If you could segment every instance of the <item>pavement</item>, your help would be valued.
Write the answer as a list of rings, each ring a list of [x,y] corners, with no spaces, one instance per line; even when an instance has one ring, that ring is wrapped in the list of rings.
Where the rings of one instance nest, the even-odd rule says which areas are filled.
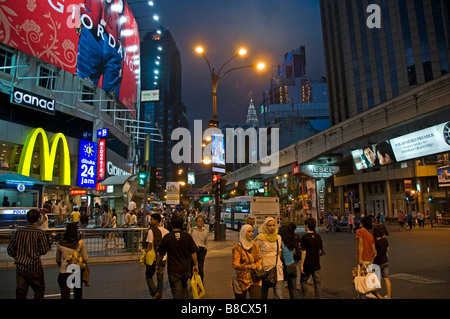
[[[390,249],[390,269],[395,298],[445,299],[450,298],[448,287],[450,276],[448,269],[450,262],[450,227],[420,229],[416,227],[411,231],[399,231],[397,224],[388,224]],[[121,261],[111,260],[107,257],[90,264],[92,285],[83,289],[83,299],[126,299],[131,300],[151,299],[145,280],[145,268],[140,265],[138,258]],[[338,299],[355,299],[355,293],[351,281],[351,272],[355,259],[355,243],[354,234],[339,232],[334,233],[319,232],[323,238],[326,255],[321,258],[322,272],[322,298],[327,300]],[[214,232],[209,233],[208,253],[205,262],[205,278],[204,282],[206,294],[205,299],[234,299],[233,291],[230,285],[233,273],[232,262],[232,248],[238,241],[238,231],[226,230],[225,240],[214,240]],[[0,299],[15,299],[15,269],[0,269]],[[46,282],[46,299],[60,299],[59,288],[57,284],[58,269],[54,263],[44,267]],[[172,299],[166,270],[163,299]],[[296,230],[301,234],[305,230],[300,227]],[[273,298],[273,292],[270,288],[269,299]],[[285,297],[289,296],[286,288]]]

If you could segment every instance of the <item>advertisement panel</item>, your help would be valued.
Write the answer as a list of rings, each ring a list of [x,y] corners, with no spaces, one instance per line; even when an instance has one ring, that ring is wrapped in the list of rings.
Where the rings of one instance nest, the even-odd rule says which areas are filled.
[[[367,146],[366,148],[354,150],[351,152],[357,170],[379,166],[426,156],[450,151],[450,122],[445,122],[428,128],[417,131],[373,145]]]
[[[224,139],[224,135],[222,134],[212,134],[212,143],[211,141],[212,147],[212,163],[216,165],[225,166],[225,154]]]
[[[402,161],[427,155],[450,151],[450,136],[449,134],[450,122],[447,122],[401,136],[390,140],[393,148],[394,153],[398,161]]]
[[[139,49],[140,45],[138,27],[126,0],[50,0],[46,1],[4,1],[1,7],[0,41],[5,44],[29,54],[78,76],[95,84],[107,92],[111,93],[129,109],[133,109],[133,104],[137,99],[137,88],[135,59],[139,57]]]
[[[97,143],[90,141],[80,139],[79,155],[78,172],[78,181],[77,185],[81,187],[96,188],[97,166],[97,150],[98,148]]]

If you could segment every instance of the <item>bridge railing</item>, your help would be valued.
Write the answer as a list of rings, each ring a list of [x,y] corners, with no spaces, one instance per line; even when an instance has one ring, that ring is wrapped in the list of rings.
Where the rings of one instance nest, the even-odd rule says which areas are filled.
[[[128,227],[130,228],[89,228],[79,229],[81,237],[84,241],[86,245],[89,258],[104,257],[114,257],[140,254],[142,249],[141,244],[143,236],[146,236],[148,228]],[[52,228],[44,230],[52,244],[49,252],[41,257],[42,261],[51,260],[55,260],[57,246],[59,241],[63,236],[66,228]],[[7,251],[7,247],[11,239],[14,229],[2,229],[0,232],[0,263],[14,262],[13,258],[8,255]]]

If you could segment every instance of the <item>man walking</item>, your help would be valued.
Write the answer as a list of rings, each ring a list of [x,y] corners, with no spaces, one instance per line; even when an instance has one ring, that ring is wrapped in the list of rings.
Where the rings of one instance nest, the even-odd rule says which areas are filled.
[[[164,255],[167,253],[168,275],[172,294],[174,299],[188,299],[188,281],[193,273],[198,273],[197,256],[197,247],[191,235],[182,231],[183,223],[184,222],[183,217],[176,215],[171,219],[172,230],[170,233],[164,236],[158,249],[156,270],[157,272]]]
[[[163,290],[164,274],[166,259],[165,255],[159,264],[157,275],[157,285],[154,284],[153,279],[156,269],[157,262],[155,262],[151,265],[146,265],[146,280],[151,296],[155,299],[161,299]],[[169,233],[168,230],[163,227],[159,226],[161,222],[161,215],[158,213],[153,213],[150,217],[150,222],[149,229],[146,240],[147,245],[146,250],[147,253],[154,249],[156,255],[157,251],[163,237]]]
[[[16,267],[16,299],[26,299],[30,285],[34,292],[34,299],[43,299],[45,291],[45,284],[43,268],[42,267],[41,256],[47,253],[50,249],[50,243],[45,233],[38,225],[38,221],[41,215],[38,209],[32,209],[27,212],[27,217],[28,225],[16,231],[13,235],[7,249],[8,255],[14,258]]]
[[[301,247],[302,251],[300,265],[301,275],[300,279],[302,292],[305,300],[310,298],[308,288],[308,284],[307,282],[310,276],[312,276],[314,285],[315,297],[316,299],[320,299],[321,291],[320,256],[323,252],[323,246],[321,236],[315,232],[316,222],[314,218],[309,218],[305,220],[305,227],[306,233],[301,238]]]
[[[199,274],[204,284],[204,273],[203,271],[204,267],[204,263],[207,252],[208,240],[208,231],[204,227],[204,219],[203,215],[197,215],[195,222],[196,226],[190,229],[190,233],[194,240],[194,241],[198,248],[197,254],[197,258]]]

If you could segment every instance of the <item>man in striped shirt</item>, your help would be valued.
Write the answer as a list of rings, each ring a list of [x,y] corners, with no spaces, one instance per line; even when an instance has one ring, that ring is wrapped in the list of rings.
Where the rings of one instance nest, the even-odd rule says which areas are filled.
[[[27,217],[28,225],[17,230],[13,235],[7,249],[9,255],[14,258],[16,267],[16,299],[26,299],[29,286],[34,290],[34,299],[40,299],[44,297],[45,289],[44,273],[42,267],[41,256],[47,253],[50,249],[50,243],[46,234],[38,225],[40,215],[40,211],[36,209],[32,209],[27,212]]]

